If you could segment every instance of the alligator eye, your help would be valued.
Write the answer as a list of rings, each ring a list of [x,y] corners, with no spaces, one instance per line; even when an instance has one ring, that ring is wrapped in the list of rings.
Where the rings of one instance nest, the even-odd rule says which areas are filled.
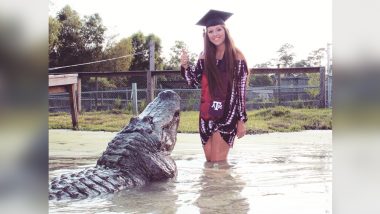
[[[153,119],[153,117],[149,116],[145,116],[143,119],[144,122],[147,122],[152,123]]]

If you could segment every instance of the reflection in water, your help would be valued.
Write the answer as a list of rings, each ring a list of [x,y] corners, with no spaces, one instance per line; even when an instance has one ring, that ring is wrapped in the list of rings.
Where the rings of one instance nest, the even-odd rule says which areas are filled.
[[[246,183],[241,180],[239,175],[234,173],[234,166],[229,164],[226,160],[223,162],[215,162],[217,163],[206,162],[204,165],[203,174],[200,179],[200,186],[201,184],[200,194],[196,201],[196,205],[199,207],[200,213],[247,213],[249,209],[249,204],[246,198],[242,197],[241,192]]]
[[[97,213],[176,213],[178,205],[176,204],[178,196],[175,191],[175,182],[168,180],[170,181],[154,182],[144,187],[125,190],[112,194],[95,197],[82,200],[49,201],[49,213],[78,213],[83,214],[90,213],[88,214]]]
[[[175,185],[173,181],[165,181],[161,182],[154,182],[148,185],[141,188],[118,192],[112,200],[113,206],[112,211],[118,213],[176,213],[177,207],[176,203],[178,196],[175,191]]]

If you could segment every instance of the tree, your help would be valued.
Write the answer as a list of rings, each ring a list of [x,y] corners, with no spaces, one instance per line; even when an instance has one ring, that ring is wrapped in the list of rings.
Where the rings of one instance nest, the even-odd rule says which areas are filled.
[[[144,36],[144,34],[140,31],[138,32],[133,34],[130,38],[132,43],[132,47],[135,54],[139,53],[137,54],[139,55],[134,55],[130,69],[133,70],[149,70],[149,54],[150,40],[154,41],[155,45],[155,68],[158,69],[162,69],[163,64],[163,60],[161,56],[162,48],[161,43],[161,39],[157,36],[153,34],[149,34],[148,36]]]
[[[145,48],[146,40],[146,39],[144,35],[140,30],[139,32],[135,33],[130,37],[132,45],[133,53],[135,54],[132,61],[130,69],[133,70],[148,70],[149,68],[149,48]]]
[[[325,48],[319,48],[319,49],[311,51],[308,56],[307,59],[303,59],[293,64],[292,67],[317,67],[321,66],[321,62],[325,55]]]
[[[82,39],[84,44],[84,48],[81,54],[82,61],[92,61],[99,60],[102,56],[103,44],[105,39],[104,34],[107,28],[102,24],[102,20],[98,13],[94,14],[89,16],[85,16],[83,20],[82,19],[83,24],[81,29]],[[84,70],[92,71],[96,69],[97,71],[101,64],[92,64],[87,66],[86,66]]]
[[[280,46],[282,47],[277,51],[279,54],[279,63],[285,67],[288,67],[293,64],[293,60],[295,55],[292,51],[293,51],[294,46],[288,43],[283,44],[285,45]]]
[[[145,46],[146,47],[148,51],[150,46],[150,41],[153,41],[155,46],[155,70],[162,70],[163,68],[163,59],[161,56],[162,52],[161,39],[157,36],[153,34],[148,34],[150,35],[146,36],[145,43],[146,41]],[[149,62],[149,59],[148,60]]]
[[[80,55],[84,47],[84,43],[82,39],[81,28],[82,30],[82,23],[79,16],[77,12],[73,10],[67,5],[58,13],[57,18],[61,25],[61,29],[58,38],[61,44],[57,49],[58,61],[56,66],[75,64],[80,62]],[[66,70],[71,70],[70,68]]]
[[[170,59],[169,60],[165,60],[164,67],[165,70],[179,70],[180,68],[180,59],[182,52],[183,49],[188,50],[188,46],[182,41],[176,41],[174,42],[174,46],[173,46],[169,49],[172,51],[168,54],[170,55]],[[167,75],[163,76],[163,75],[158,78],[158,81],[162,81],[167,83],[173,81],[180,81],[185,80],[179,75]],[[191,66],[195,65],[196,62],[198,58],[198,55],[194,53],[188,52],[189,60],[189,65]],[[186,87],[186,83],[184,83],[182,87]],[[178,86],[176,87],[180,87],[182,86]]]
[[[249,86],[253,87],[266,86],[273,86],[274,84],[273,80],[272,79],[269,75],[254,75],[250,78],[249,85]]]
[[[309,53],[309,55],[307,59],[309,66],[321,66],[321,62],[325,55],[326,51],[326,49],[324,48],[320,48],[318,49],[313,51]]]
[[[293,67],[310,67],[310,66],[307,60],[302,59],[302,60],[299,61],[294,63],[292,66]]]
[[[325,53],[325,48],[319,48],[319,49],[311,51],[308,56],[307,61],[310,67],[314,66],[317,67],[321,66],[321,62],[324,57]],[[319,85],[320,79],[320,75],[317,73],[306,74],[309,78],[309,84],[312,85]],[[317,89],[309,89],[308,92],[313,98],[316,98],[319,93],[319,90]]]
[[[253,67],[256,68],[269,68],[269,63],[267,62],[263,63],[259,63],[254,65]]]
[[[150,40],[154,41],[155,45],[155,69],[157,70],[162,69],[163,65],[163,60],[161,56],[162,47],[160,38],[153,34],[149,34],[148,36],[144,36],[144,34],[140,31],[134,34],[129,38],[131,39],[133,52],[138,55],[134,55],[130,68],[130,70],[149,70],[149,54]],[[146,76],[137,76],[129,78],[129,84],[136,82],[139,88],[146,88]]]
[[[276,62],[279,60],[275,59],[272,59],[266,62],[254,65],[254,68],[267,68],[276,67],[278,63]]]
[[[105,59],[109,59],[127,55],[131,55],[126,57],[113,60],[105,62],[100,65],[102,65],[101,70],[106,71],[115,71],[113,72],[122,71],[126,71],[130,68],[133,56],[132,44],[130,38],[123,38],[117,43],[115,43],[104,51],[104,57]],[[119,88],[124,87],[128,87],[128,78],[126,77],[119,77],[117,78],[111,78],[110,81],[112,84]]]
[[[319,49],[311,51],[307,59],[303,59],[295,63],[294,63],[293,67],[314,67],[321,66],[321,60],[323,59],[325,52],[325,48],[319,48]],[[308,84],[314,86],[318,86],[320,81],[320,77],[319,73],[309,73],[305,75],[309,78],[308,83]],[[319,89],[306,89],[305,91],[309,94],[312,99],[316,98],[319,93]]]
[[[58,12],[56,18],[49,18],[49,61],[50,67],[70,65],[94,61],[101,59],[103,54],[104,35],[107,28],[102,24],[102,20],[99,14],[94,14],[81,19],[76,11],[71,9],[71,7],[67,5]],[[95,71],[99,70],[100,64],[92,64],[88,65],[70,68],[66,68],[66,71],[73,71],[77,72],[86,71]]]
[[[132,57],[133,53],[132,43],[130,38],[123,38],[118,42],[107,48],[104,52],[104,57],[105,59],[109,59],[127,55],[131,55],[128,57],[122,58],[102,63],[102,70],[121,71],[125,71],[129,70],[131,65],[133,56]]]
[[[57,64],[58,56],[57,52],[60,45],[59,35],[60,33],[61,27],[62,27],[60,22],[56,19],[50,16],[49,17],[49,66],[50,64],[54,65]]]
[[[168,70],[179,70],[180,68],[180,59],[182,52],[183,48],[184,50],[188,50],[188,46],[182,41],[178,41],[178,40],[173,43],[175,43],[173,47],[170,48],[171,52],[169,53],[170,57],[170,58],[165,64],[165,69]],[[188,53],[189,57],[189,62],[190,66],[195,64],[197,59],[197,54],[193,53]]]

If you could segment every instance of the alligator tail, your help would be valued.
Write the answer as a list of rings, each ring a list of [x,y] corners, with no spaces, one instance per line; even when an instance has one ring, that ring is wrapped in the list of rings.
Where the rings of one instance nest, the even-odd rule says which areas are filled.
[[[108,193],[113,193],[134,185],[133,181],[122,175],[121,171],[112,170],[96,167],[94,168],[89,168],[79,172],[75,173],[68,174],[64,174],[59,177],[54,178],[51,182],[49,186],[49,200],[56,199],[56,200],[69,199],[83,199]]]

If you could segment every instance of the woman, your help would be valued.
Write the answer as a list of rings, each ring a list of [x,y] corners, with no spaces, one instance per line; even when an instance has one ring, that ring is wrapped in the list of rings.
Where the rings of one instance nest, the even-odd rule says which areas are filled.
[[[204,36],[204,51],[200,55],[197,63],[195,67],[188,66],[188,58],[187,54],[184,50],[181,57],[181,73],[189,85],[194,86],[201,84],[201,102],[200,107],[199,130],[207,162],[226,161],[229,150],[233,145],[236,134],[238,138],[244,137],[246,130],[245,123],[247,119],[245,107],[245,99],[246,83],[248,75],[247,63],[241,51],[236,48],[228,31],[224,23],[232,14],[220,11],[210,10],[197,24],[207,27]]]

